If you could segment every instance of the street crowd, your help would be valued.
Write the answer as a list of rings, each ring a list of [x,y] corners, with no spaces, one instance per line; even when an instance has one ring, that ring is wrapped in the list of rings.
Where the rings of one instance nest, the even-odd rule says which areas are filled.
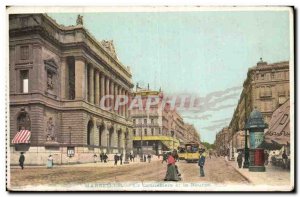
[[[164,180],[167,181],[179,181],[182,179],[179,170],[178,166],[176,164],[179,160],[179,159],[176,148],[175,150],[174,148],[173,152],[168,152],[163,154],[162,157],[162,164],[167,163],[166,175],[165,176]],[[205,153],[205,149],[201,149],[199,150],[200,156],[198,161],[198,165],[200,168],[200,177],[204,177],[205,176],[204,169],[206,154]],[[123,153],[119,154],[115,153],[113,158],[114,160],[114,165],[117,166],[118,164],[122,165],[124,160],[124,156]],[[146,162],[150,163],[151,161],[152,155],[150,154],[142,154],[144,155],[139,155],[139,158],[141,162]],[[22,151],[21,154],[19,158],[19,164],[22,170],[24,169],[25,156],[24,155]],[[47,168],[53,168],[54,162],[52,155],[49,155],[48,159],[47,160]],[[100,162],[107,163],[108,161],[108,155],[105,153],[100,153]],[[130,162],[134,162],[136,157],[137,156],[131,153],[127,155],[127,159],[129,158]],[[95,153],[94,158],[95,164],[97,161],[97,156]],[[160,158],[160,156],[157,157]]]

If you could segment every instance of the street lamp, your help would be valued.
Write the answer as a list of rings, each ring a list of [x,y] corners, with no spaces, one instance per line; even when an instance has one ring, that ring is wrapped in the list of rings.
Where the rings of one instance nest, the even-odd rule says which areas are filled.
[[[245,102],[245,126],[244,131],[245,129],[245,143],[244,156],[245,154],[244,158],[244,161],[243,168],[249,168],[249,153],[248,144],[247,133],[248,133],[246,128],[247,120],[247,98],[246,95],[244,100]]]
[[[129,164],[128,157],[127,145],[128,139],[128,130],[125,134],[124,139],[125,143],[124,144],[125,148],[124,146],[125,158],[124,164]]]
[[[106,151],[109,155],[109,133],[107,133],[107,151]]]
[[[173,130],[171,131],[173,144],[172,147],[174,151],[174,131]]]
[[[140,151],[141,149],[140,158],[140,162],[143,162],[143,130],[141,130],[141,147]]]
[[[234,153],[234,145],[233,144],[234,134],[233,130],[231,130],[231,134],[232,140],[231,146],[232,150],[231,159],[233,162],[235,160]]]

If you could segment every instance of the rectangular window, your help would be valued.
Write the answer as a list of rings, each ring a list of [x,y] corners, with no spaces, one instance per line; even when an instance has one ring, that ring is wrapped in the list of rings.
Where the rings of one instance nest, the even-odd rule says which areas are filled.
[[[151,119],[151,124],[154,124],[154,119]]]
[[[20,49],[20,55],[21,55],[20,59],[23,60],[28,60],[29,58],[29,47],[27,46],[21,46]]]
[[[152,137],[154,134],[154,129],[152,127],[151,132]]]
[[[137,130],[133,129],[133,135],[136,136],[136,131]]]
[[[28,93],[29,79],[29,71],[27,70],[22,70],[20,71],[21,81],[21,93]]]
[[[147,119],[144,119],[144,124],[147,124]]]
[[[144,129],[144,135],[147,136],[147,129]]]
[[[133,119],[133,124],[136,124],[136,119]]]

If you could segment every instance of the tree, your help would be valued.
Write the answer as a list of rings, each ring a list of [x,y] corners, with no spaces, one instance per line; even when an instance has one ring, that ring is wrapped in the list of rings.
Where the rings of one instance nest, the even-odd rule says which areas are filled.
[[[209,150],[210,149],[214,149],[215,147],[215,145],[213,144],[211,144],[207,142],[202,142],[203,146],[204,144],[205,149]]]

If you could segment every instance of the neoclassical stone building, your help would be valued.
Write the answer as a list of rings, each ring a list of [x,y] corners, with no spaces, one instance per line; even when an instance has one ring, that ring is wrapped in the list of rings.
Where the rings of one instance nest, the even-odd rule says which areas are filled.
[[[117,110],[106,110],[100,107],[100,100],[105,95],[130,95],[133,86],[131,73],[129,67],[125,67],[117,58],[112,41],[98,41],[84,28],[82,19],[79,15],[76,26],[61,26],[45,14],[20,14],[9,16],[9,65],[10,123],[9,127],[10,155],[11,164],[17,164],[20,152],[25,152],[26,159],[25,164],[45,164],[49,154],[53,155],[55,164],[67,163],[90,162],[95,160],[95,153],[99,159],[99,152],[115,153],[128,152],[132,150],[132,122],[129,117],[128,104]],[[29,130],[31,134],[29,143],[12,143],[13,139],[21,129]],[[112,100],[106,100],[106,106],[113,105]]]

